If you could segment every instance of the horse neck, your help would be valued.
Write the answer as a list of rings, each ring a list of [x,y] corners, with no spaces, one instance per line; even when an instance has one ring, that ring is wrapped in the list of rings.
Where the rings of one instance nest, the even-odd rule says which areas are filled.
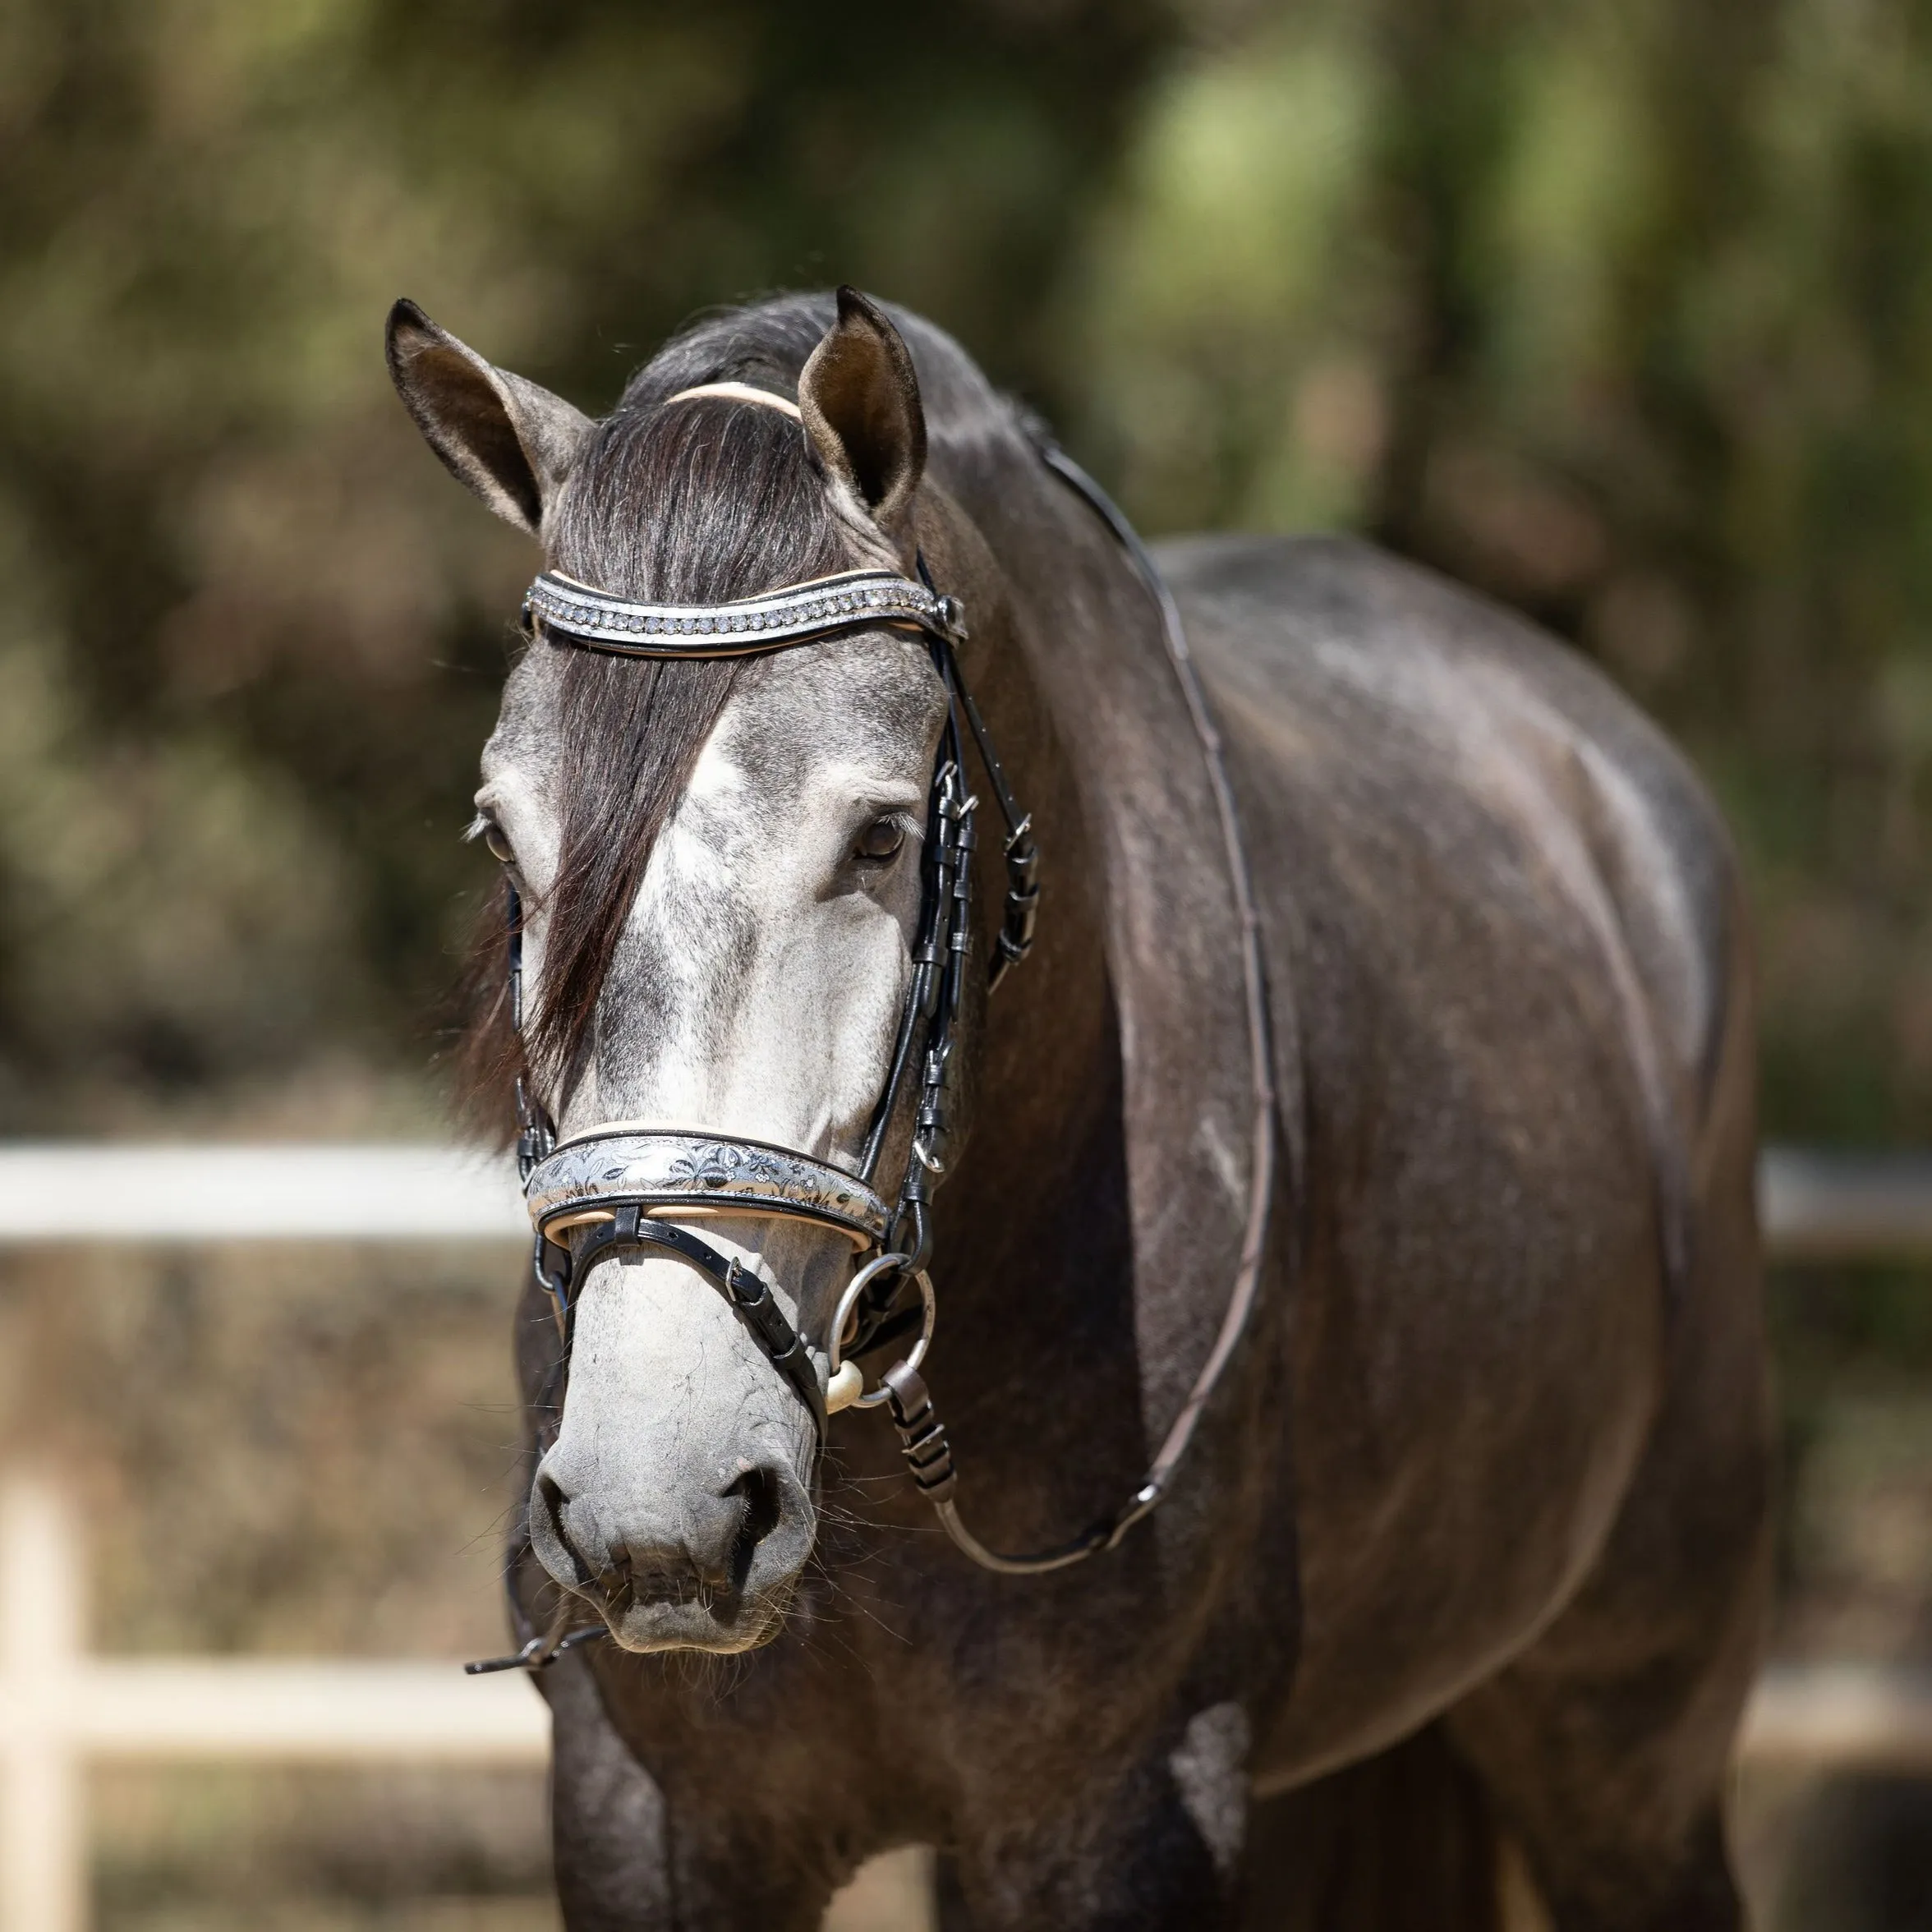
[[[993,1240],[1003,1260],[1021,1250],[1060,1257],[1060,1274],[1023,1271],[1051,1322],[1124,1325],[1139,1346],[1138,1399],[1148,1440],[1158,1440],[1180,1406],[1219,1322],[1240,1256],[1252,1118],[1251,1064],[1242,986],[1242,941],[1208,770],[1164,645],[1158,610],[1110,532],[1015,433],[950,438],[941,433],[935,452],[944,481],[998,559],[1012,599],[1021,678],[1046,718],[1042,775],[1067,823],[1042,840],[1038,983],[1014,998],[1040,1003],[1009,1018],[1004,987],[988,1019],[976,1150],[1009,1127],[1026,1154],[998,1158],[1015,1191],[1014,1235]],[[987,1290],[1014,1319],[1019,1278]],[[1069,1249],[1069,1227],[1081,1230],[1081,1253]]]
[[[1095,1270],[1106,1271],[1123,1293],[1131,1276],[1130,1239],[1126,1221],[1120,1040],[1106,945],[1105,865],[1064,719],[1040,674],[1044,586],[998,558],[1000,620],[990,627],[988,653],[974,668],[975,691],[1024,811],[1031,814],[1041,855],[1042,903],[1033,949],[988,998],[971,1041],[971,1131],[951,1180],[939,1198],[950,1355],[988,1348],[987,1370],[1000,1373],[1004,1350],[1063,1336],[1096,1306]],[[1005,833],[987,798],[981,807],[982,868],[977,913],[983,932],[996,931],[1005,878],[999,857]]]

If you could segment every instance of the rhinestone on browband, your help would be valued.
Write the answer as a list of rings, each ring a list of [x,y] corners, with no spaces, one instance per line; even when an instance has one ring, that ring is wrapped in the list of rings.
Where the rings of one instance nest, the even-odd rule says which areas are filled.
[[[958,642],[964,635],[957,605],[917,582],[889,572],[865,569],[821,578],[744,600],[697,606],[660,605],[623,600],[552,572],[539,575],[526,595],[525,618],[600,651],[642,657],[711,656],[770,650],[867,623],[910,623]]]

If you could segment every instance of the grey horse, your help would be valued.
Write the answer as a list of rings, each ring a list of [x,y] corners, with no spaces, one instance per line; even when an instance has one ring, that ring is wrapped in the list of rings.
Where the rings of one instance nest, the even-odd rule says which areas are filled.
[[[553,1662],[556,1877],[570,1928],[806,1928],[868,1855],[913,1841],[941,1847],[948,1922],[986,1929],[1493,1925],[1506,1868],[1562,1932],[1714,1932],[1741,1924],[1721,1801],[1767,1594],[1769,1434],[1754,1198],[1754,1053],[1747,926],[1726,834],[1683,761],[1594,669],[1505,611],[1353,540],[1206,536],[1159,551],[1221,734],[1260,904],[1279,1154],[1259,1299],[1167,1497],[1116,1547],[1046,1576],[990,1575],[937,1534],[882,1416],[841,1410],[821,1452],[810,1409],[712,1287],[673,1258],[613,1254],[580,1282],[567,1386],[548,1304],[533,1286],[518,1318],[534,1479],[509,1581],[522,1632],[593,1617],[610,1635]],[[436,454],[568,579],[632,600],[710,604],[860,567],[927,571],[970,619],[961,659],[1045,855],[1037,946],[993,996],[966,1000],[953,1085],[961,1117],[934,1204],[940,1326],[924,1373],[950,1424],[963,1507],[996,1548],[1056,1543],[1118,1503],[1185,1398],[1224,1316],[1253,1170],[1240,927],[1209,777],[1147,587],[1106,527],[1042,460],[1043,433],[938,329],[849,292],[766,301],[704,320],[652,358],[602,421],[482,358],[406,302],[390,316],[391,373]],[[883,624],[771,653],[668,663],[566,649],[540,628],[514,668],[485,759],[478,824],[521,895],[524,1029],[509,1030],[500,938],[487,949],[477,1064],[524,1079],[566,1136],[605,1121],[676,1121],[851,1165],[886,1079],[918,904],[927,792],[945,692],[918,641]],[[772,1289],[828,1383],[827,1333],[852,1250],[794,1219],[701,1224]],[[982,867],[978,932],[1000,927],[998,867]]]

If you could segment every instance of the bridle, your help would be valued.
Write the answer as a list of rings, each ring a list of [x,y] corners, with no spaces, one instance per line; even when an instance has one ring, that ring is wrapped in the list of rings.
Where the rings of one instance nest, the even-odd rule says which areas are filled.
[[[561,1143],[519,1081],[519,1166],[536,1234],[535,1274],[554,1306],[568,1352],[576,1315],[573,1286],[610,1254],[657,1250],[691,1267],[718,1290],[807,1405],[821,1441],[829,1411],[889,1400],[884,1391],[865,1394],[854,1356],[906,1332],[891,1311],[908,1282],[919,1289],[920,1359],[932,1329],[931,1188],[945,1168],[949,1077],[971,947],[972,867],[978,801],[965,789],[962,721],[973,735],[1005,825],[1005,903],[988,978],[993,987],[1030,949],[1039,894],[1030,819],[1019,810],[956,659],[966,632],[958,605],[933,591],[921,561],[919,582],[877,569],[843,573],[739,601],[700,607],[648,605],[611,597],[551,573],[539,577],[527,597],[527,623],[569,645],[629,656],[694,657],[771,651],[879,624],[919,631],[948,700],[930,784],[921,900],[912,950],[913,973],[897,1024],[890,1070],[870,1121],[856,1173],[767,1143],[711,1133],[607,1124]],[[869,1258],[847,1288],[828,1346],[833,1378],[823,1394],[804,1343],[759,1274],[678,1223],[731,1215],[802,1219],[843,1235]],[[916,1057],[919,1070],[911,1143],[895,1201],[889,1206],[873,1184]],[[512,933],[512,1016],[522,1024],[520,934]]]
[[[1189,1445],[1198,1419],[1244,1332],[1258,1286],[1273,1185],[1274,1102],[1260,932],[1231,790],[1173,600],[1140,539],[1099,486],[1056,447],[1042,445],[1042,460],[1087,501],[1121,543],[1160,610],[1166,646],[1210,774],[1241,931],[1254,1112],[1249,1190],[1242,1249],[1230,1301],[1212,1349],[1144,1479],[1124,1505],[1065,1546],[1028,1556],[1004,1556],[981,1544],[959,1518],[951,1449],[919,1371],[934,1334],[931,1189],[945,1171],[951,1065],[971,948],[977,799],[966,788],[964,738],[969,732],[1004,824],[1006,893],[987,973],[990,991],[1031,950],[1040,890],[1030,816],[1019,808],[958,660],[967,632],[961,605],[937,591],[920,556],[917,581],[879,568],[850,571],[716,605],[669,606],[623,600],[551,571],[538,575],[522,606],[525,632],[573,647],[639,658],[715,657],[767,652],[881,625],[919,633],[947,698],[930,786],[920,906],[891,1060],[855,1172],[781,1146],[707,1131],[611,1123],[561,1140],[521,1076],[516,1084],[518,1166],[535,1233],[533,1273],[552,1304],[564,1344],[545,1401],[559,1396],[573,1336],[578,1285],[607,1257],[646,1253],[680,1261],[716,1290],[807,1408],[822,1447],[830,1414],[846,1406],[889,1406],[910,1474],[956,1546],[981,1566],[1009,1576],[1050,1572],[1113,1547],[1160,1502]],[[688,1224],[735,1216],[789,1217],[844,1237],[862,1259],[842,1292],[826,1341],[830,1379],[822,1392],[807,1345],[759,1272],[715,1246]],[[874,1186],[886,1142],[916,1061],[918,1083],[907,1164],[891,1203]],[[600,1624],[565,1632],[563,1619],[514,1656],[469,1667],[472,1671],[545,1665],[564,1649],[605,1634]],[[522,914],[514,886],[507,881],[512,1024],[522,1026]],[[789,399],[735,384],[716,384],[669,398],[717,395],[798,413]],[[869,1393],[853,1358],[917,1336]]]

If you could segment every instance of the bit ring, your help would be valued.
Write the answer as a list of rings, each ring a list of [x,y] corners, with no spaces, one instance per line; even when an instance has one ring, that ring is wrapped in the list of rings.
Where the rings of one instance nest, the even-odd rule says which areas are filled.
[[[841,1296],[832,1320],[828,1353],[830,1373],[835,1375],[842,1367],[842,1340],[844,1327],[865,1289],[881,1275],[890,1271],[908,1269],[911,1257],[890,1252],[876,1258],[855,1272]],[[922,1329],[905,1359],[907,1366],[916,1370],[922,1364],[931,1345],[936,1318],[936,1297],[927,1271],[913,1271],[913,1278],[921,1292],[923,1306]],[[868,1408],[878,1406],[888,1399],[889,1392],[882,1387],[853,1398],[851,1405]]]

